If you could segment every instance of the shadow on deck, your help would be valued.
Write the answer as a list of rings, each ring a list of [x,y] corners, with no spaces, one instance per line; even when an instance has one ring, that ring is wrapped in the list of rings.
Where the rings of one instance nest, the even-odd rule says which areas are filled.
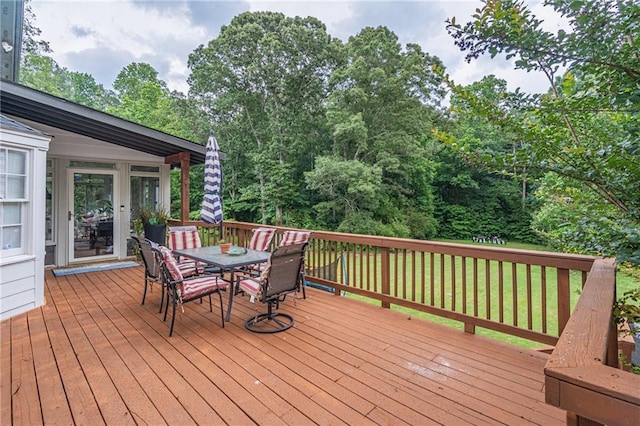
[[[250,304],[247,298],[236,297],[230,323],[221,329],[219,314],[209,312],[207,304],[189,303],[177,319],[173,338],[168,338],[168,325],[158,313],[159,288],[148,294],[145,306],[140,305],[143,271],[142,267],[57,277],[46,270],[46,306],[1,322],[1,424],[289,424],[510,424],[565,424],[565,412],[544,403],[544,368],[547,355],[497,342],[490,339],[416,319],[403,314],[313,289],[307,289],[307,300],[289,298],[280,308],[296,317],[296,325],[287,332],[271,335],[253,334],[244,329],[244,319],[265,306]]]

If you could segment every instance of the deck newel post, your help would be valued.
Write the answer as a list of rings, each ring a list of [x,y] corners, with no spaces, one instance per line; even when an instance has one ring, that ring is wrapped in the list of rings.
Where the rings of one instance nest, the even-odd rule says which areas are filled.
[[[565,269],[557,268],[557,290],[558,322],[558,335],[561,335],[571,315],[570,293],[569,270]]]
[[[390,251],[388,247],[381,247],[381,274],[382,276],[381,291],[383,295],[390,295]],[[390,303],[388,302],[382,301],[381,306],[384,308],[390,308]]]
[[[182,152],[177,154],[172,155],[165,157],[165,164],[179,164],[181,173],[181,200],[180,219],[181,223],[187,222],[189,220],[190,202],[190,183],[189,179],[190,169],[190,152]]]

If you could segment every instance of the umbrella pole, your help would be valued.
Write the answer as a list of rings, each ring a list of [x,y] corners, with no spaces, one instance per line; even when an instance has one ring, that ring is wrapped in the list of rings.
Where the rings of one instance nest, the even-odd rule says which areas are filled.
[[[222,210],[222,212],[224,212],[223,199],[222,195],[224,186],[223,180],[224,174],[222,166],[220,163],[220,203]],[[223,225],[224,221],[223,216],[220,221],[220,225],[219,229],[220,239],[224,240],[224,234]]]

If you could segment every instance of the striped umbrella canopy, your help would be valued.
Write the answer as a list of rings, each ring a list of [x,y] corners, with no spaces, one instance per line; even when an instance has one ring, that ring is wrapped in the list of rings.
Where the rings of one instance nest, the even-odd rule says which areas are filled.
[[[206,144],[206,150],[204,174],[204,194],[201,211],[201,218],[204,222],[213,224],[222,223],[223,218],[222,201],[220,196],[222,184],[222,171],[220,163],[218,142],[212,132]]]

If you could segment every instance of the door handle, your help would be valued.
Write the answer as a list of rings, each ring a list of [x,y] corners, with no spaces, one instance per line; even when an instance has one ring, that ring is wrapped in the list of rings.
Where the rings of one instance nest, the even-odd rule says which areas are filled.
[[[70,222],[73,218],[73,213],[70,211],[68,211],[68,219]]]

